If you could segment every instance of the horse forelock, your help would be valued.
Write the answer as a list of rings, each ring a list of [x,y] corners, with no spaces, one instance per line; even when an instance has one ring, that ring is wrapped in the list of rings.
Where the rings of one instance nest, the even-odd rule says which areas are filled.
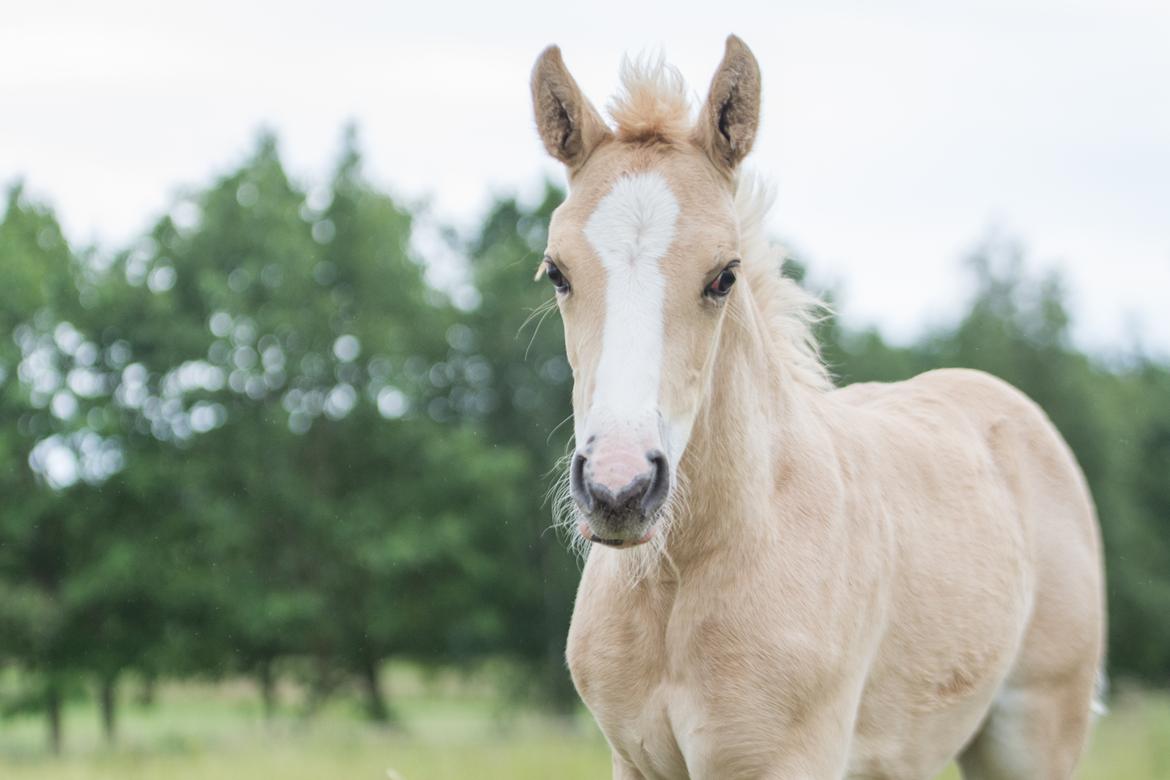
[[[616,124],[616,135],[619,141],[632,142],[659,141],[669,143],[680,143],[690,136],[692,125],[692,108],[684,79],[678,69],[666,63],[662,56],[644,54],[632,58],[626,55],[620,69],[621,89],[609,104],[609,113]]]

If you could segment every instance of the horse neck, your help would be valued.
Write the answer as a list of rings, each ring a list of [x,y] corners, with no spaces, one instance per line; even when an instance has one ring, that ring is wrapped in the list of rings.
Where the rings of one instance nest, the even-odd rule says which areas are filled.
[[[667,552],[678,567],[696,561],[715,550],[759,545],[774,537],[775,498],[798,473],[808,469],[800,462],[825,445],[821,421],[823,392],[806,386],[785,366],[777,340],[782,336],[771,332],[749,292],[738,311],[728,312],[713,367],[710,388],[679,469],[685,495],[671,529]]]

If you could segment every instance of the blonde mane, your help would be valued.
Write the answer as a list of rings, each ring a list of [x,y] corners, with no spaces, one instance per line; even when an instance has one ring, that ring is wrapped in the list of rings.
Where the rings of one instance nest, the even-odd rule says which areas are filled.
[[[668,143],[680,143],[690,136],[692,125],[692,108],[684,79],[678,69],[666,63],[661,55],[653,56],[644,54],[634,58],[624,57],[620,69],[621,91],[609,102],[608,111],[615,124],[618,141],[637,142],[658,141]]]
[[[774,190],[763,178],[753,173],[745,172],[738,178],[735,196],[735,204],[740,230],[740,240],[743,268],[770,332],[778,337],[775,344],[781,362],[797,382],[811,389],[823,391],[833,388],[832,378],[822,359],[814,327],[832,312],[825,302],[799,285],[795,280],[783,275],[783,268],[786,257],[784,249],[766,236],[765,219],[775,199]]]

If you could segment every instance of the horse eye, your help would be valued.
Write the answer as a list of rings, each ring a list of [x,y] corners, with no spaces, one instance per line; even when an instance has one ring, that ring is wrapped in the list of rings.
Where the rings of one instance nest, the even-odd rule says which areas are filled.
[[[546,260],[546,272],[549,279],[551,281],[558,293],[567,293],[570,288],[569,282],[560,269],[550,260]]]
[[[708,286],[705,291],[708,296],[718,298],[725,297],[730,291],[736,280],[736,276],[730,266],[720,272]]]

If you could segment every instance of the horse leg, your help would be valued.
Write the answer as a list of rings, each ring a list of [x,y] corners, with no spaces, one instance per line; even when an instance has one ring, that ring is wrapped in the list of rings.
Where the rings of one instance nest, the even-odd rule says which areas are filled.
[[[1092,676],[1079,674],[1043,685],[1013,686],[1010,680],[997,696],[981,729],[958,759],[964,780],[1070,780],[1083,748],[1091,718],[1090,705],[1093,685]]]
[[[613,780],[645,780],[643,774],[635,768],[626,762],[614,751],[612,754],[612,776]]]

